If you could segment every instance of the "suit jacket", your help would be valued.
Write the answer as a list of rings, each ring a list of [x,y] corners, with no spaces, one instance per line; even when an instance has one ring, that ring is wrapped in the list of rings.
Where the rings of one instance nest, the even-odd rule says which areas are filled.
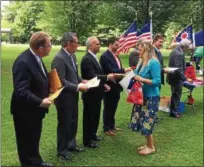
[[[99,63],[88,51],[82,59],[81,62],[81,75],[83,79],[89,80],[97,76],[97,78],[101,80],[100,83],[101,84],[97,87],[89,89],[87,92],[83,93],[82,94],[82,99],[87,100],[102,100],[104,93],[104,84],[106,83],[107,79],[107,75],[104,75],[103,71]]]
[[[115,73],[125,73],[124,68],[122,68],[122,63],[121,62],[118,56],[119,63],[120,61],[120,66],[121,68],[119,68],[113,54],[108,50],[105,52],[104,52],[100,58],[100,63],[104,73],[106,74]],[[115,83],[111,81],[106,82],[111,86],[111,92],[117,92],[122,90],[122,88],[119,83],[120,80],[117,80],[116,83]]]
[[[130,67],[134,67],[138,65],[137,64],[139,60],[139,55],[136,50],[135,48],[130,54],[129,57],[129,65]]]
[[[164,69],[163,57],[161,53],[162,52],[160,52],[155,48],[154,47],[155,52],[155,56],[156,55],[158,60],[159,60],[161,68],[161,84],[165,85],[164,84],[164,72],[163,67]]]
[[[169,59],[169,67],[176,67],[180,69],[175,71],[176,72],[170,73],[167,75],[167,81],[170,85],[174,85],[184,81],[186,80],[186,78],[184,74],[185,68],[185,58],[183,53],[182,52],[180,47],[176,47],[170,54]]]
[[[71,106],[72,104],[72,100],[76,101],[77,100],[78,102],[78,90],[77,92],[78,85],[81,81],[82,80],[80,76],[79,78],[75,55],[72,55],[73,56],[74,64],[71,57],[72,56],[67,54],[63,48],[61,48],[61,49],[56,55],[52,62],[51,66],[52,70],[54,68],[56,68],[57,71],[61,82],[63,87],[65,87],[64,89],[56,100],[57,101],[55,102],[60,101],[59,103],[70,103]],[[68,99],[69,97],[69,101]]]
[[[41,102],[44,98],[48,97],[50,88],[47,76],[47,71],[43,63],[44,62],[42,62],[46,76],[45,75],[36,59],[30,50],[31,49],[27,49],[27,50],[20,54],[15,61],[13,65],[12,71],[13,77],[13,82],[14,90],[12,95],[11,106],[11,113],[14,114],[20,114],[24,117],[39,117],[43,118],[48,111],[48,109],[40,107]]]

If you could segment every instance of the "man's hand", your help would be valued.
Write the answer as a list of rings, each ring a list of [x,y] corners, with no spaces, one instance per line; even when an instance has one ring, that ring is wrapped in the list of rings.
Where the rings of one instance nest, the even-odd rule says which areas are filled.
[[[113,73],[107,75],[107,80],[110,81],[116,82],[115,79],[115,77]]]
[[[130,72],[128,71],[132,71],[132,69],[133,68],[129,67],[124,69],[125,73]]]
[[[41,104],[40,103],[40,107],[46,108],[50,108],[49,107],[52,103],[50,99],[48,98],[44,98]]]
[[[168,74],[169,73],[171,72],[166,68],[163,68],[164,73]]]
[[[187,78],[187,81],[191,83],[193,83],[193,80],[189,78]]]
[[[105,84],[104,83],[105,91],[105,92],[109,92],[111,89],[109,85]]]
[[[82,80],[82,83],[86,84],[88,81],[89,80],[84,80],[86,79]]]
[[[88,86],[87,85],[83,83],[79,83],[78,86],[78,90],[82,92],[86,92],[88,90]]]

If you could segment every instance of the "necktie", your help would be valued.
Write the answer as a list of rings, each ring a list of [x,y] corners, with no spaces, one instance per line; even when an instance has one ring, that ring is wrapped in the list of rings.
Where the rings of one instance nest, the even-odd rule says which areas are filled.
[[[47,77],[45,71],[41,60],[38,62],[41,68],[41,69],[46,77]]]
[[[119,59],[118,59],[117,55],[114,55],[117,65],[119,69],[121,68]]]
[[[72,63],[75,70],[76,71],[77,71],[76,68],[74,60],[72,55],[70,55],[71,57]]]

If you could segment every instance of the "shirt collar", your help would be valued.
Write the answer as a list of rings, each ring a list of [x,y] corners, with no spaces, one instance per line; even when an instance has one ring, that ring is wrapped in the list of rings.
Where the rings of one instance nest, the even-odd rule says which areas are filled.
[[[36,55],[34,51],[30,48],[31,53],[33,54],[37,61],[37,62],[41,61],[41,58],[37,55]]]
[[[181,47],[179,45],[178,47],[180,50],[183,55],[184,53]]]
[[[64,52],[65,51],[70,57],[71,55],[67,50],[63,48]]]
[[[160,52],[160,50],[154,46],[155,50],[158,52]]]
[[[97,58],[96,54],[95,54],[89,50],[88,51],[96,60]]]

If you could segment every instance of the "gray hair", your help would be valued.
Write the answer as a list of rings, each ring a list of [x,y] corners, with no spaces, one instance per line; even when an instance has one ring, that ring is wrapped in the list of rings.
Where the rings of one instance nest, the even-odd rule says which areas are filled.
[[[89,49],[91,45],[93,40],[98,40],[98,38],[96,37],[88,37],[86,41],[86,45],[87,49]]]
[[[63,35],[62,40],[61,38],[61,43],[62,47],[66,46],[69,41],[74,41],[74,38],[72,37],[77,36],[77,34],[73,32],[65,32]]]
[[[179,45],[182,47],[188,47],[189,49],[191,42],[191,41],[187,39],[184,39],[180,41]]]

